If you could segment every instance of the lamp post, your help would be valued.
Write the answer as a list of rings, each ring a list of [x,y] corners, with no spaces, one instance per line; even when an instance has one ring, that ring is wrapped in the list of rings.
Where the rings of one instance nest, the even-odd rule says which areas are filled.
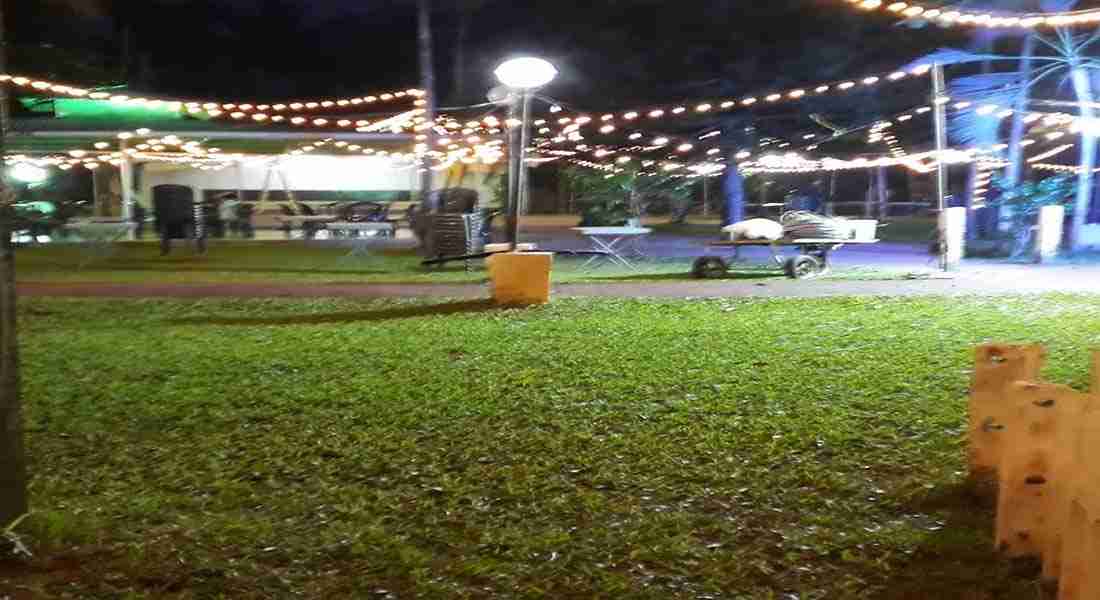
[[[532,57],[522,57],[509,60],[498,66],[494,73],[498,80],[509,89],[510,108],[508,121],[510,144],[508,200],[508,223],[510,247],[512,251],[516,250],[518,239],[519,212],[521,204],[526,200],[528,184],[526,161],[527,148],[530,142],[530,105],[533,91],[550,83],[558,74],[557,69],[548,61]]]

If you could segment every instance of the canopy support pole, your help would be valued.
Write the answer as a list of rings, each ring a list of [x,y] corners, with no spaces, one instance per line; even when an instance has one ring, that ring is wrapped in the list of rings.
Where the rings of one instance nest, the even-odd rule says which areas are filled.
[[[132,222],[134,213],[134,193],[133,163],[130,155],[126,152],[127,148],[127,140],[123,139],[120,143],[121,158],[120,167],[121,209],[121,215],[124,220],[128,222]],[[136,232],[134,228],[128,229],[127,239],[133,241],[136,237]]]
[[[948,246],[950,241],[946,228],[946,211],[948,180],[948,168],[944,159],[947,146],[946,115],[946,88],[943,67],[940,63],[936,63],[933,67],[932,74],[933,90],[932,97],[934,112],[935,139],[937,155],[937,192],[939,255],[940,268],[945,271],[950,270]]]

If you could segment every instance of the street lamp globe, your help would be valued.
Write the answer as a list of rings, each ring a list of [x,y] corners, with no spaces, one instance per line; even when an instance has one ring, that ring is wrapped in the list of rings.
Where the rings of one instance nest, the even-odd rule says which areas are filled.
[[[35,165],[24,163],[18,163],[12,167],[9,171],[10,176],[17,181],[28,184],[39,184],[45,182],[48,177],[48,172],[44,169]]]
[[[507,61],[498,66],[494,73],[498,80],[505,85],[513,89],[526,90],[542,87],[550,83],[558,74],[557,69],[548,61],[533,57],[519,57]]]

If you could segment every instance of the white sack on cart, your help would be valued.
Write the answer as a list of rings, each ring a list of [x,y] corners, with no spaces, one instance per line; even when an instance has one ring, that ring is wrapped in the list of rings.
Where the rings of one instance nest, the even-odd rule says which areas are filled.
[[[775,241],[783,238],[784,228],[781,223],[769,219],[755,218],[739,222],[725,227],[721,231],[730,234],[730,239],[734,241],[745,240],[762,240]]]

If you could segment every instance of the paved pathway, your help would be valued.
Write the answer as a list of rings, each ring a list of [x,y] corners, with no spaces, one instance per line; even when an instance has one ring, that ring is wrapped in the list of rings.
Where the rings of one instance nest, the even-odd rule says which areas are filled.
[[[1020,265],[982,265],[968,266],[949,279],[887,280],[856,280],[828,279],[801,281],[776,279],[767,281],[734,279],[699,281],[572,283],[554,285],[555,294],[560,297],[658,297],[662,298],[747,297],[907,296],[936,295],[994,295],[1052,292],[1100,293],[1100,267],[1063,265],[1035,267]],[[18,285],[20,295],[34,297],[165,297],[174,298],[343,297],[348,298],[417,297],[477,298],[489,296],[488,286],[483,284],[282,284],[274,283],[185,284],[43,283],[22,283]]]

